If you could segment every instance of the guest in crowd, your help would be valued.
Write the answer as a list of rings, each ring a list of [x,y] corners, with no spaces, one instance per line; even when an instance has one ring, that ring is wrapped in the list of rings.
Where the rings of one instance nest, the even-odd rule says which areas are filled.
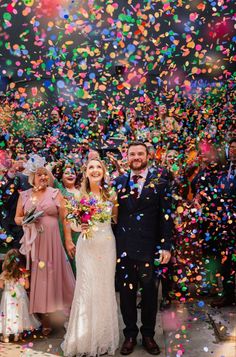
[[[19,248],[20,244],[19,243],[23,235],[22,227],[16,225],[14,220],[16,211],[17,203],[19,196],[19,191],[23,191],[30,188],[27,177],[21,169],[22,164],[21,160],[15,160],[10,159],[7,153],[6,154],[8,163],[5,167],[4,174],[1,181],[1,199],[0,222],[0,226],[4,228],[7,233],[11,235],[14,239],[11,244],[12,247]]]
[[[235,297],[235,277],[236,263],[234,257],[236,253],[235,243],[236,235],[236,157],[236,137],[230,140],[229,147],[229,162],[228,164],[218,178],[218,183],[217,187],[219,198],[217,209],[219,216],[217,219],[217,223],[214,227],[217,233],[216,243],[218,244],[218,248],[216,254],[222,279],[223,289],[221,296],[210,304],[214,307],[222,307],[231,305],[236,302]]]
[[[219,153],[214,145],[208,142],[203,142],[200,146],[203,165],[199,172],[192,182],[192,188],[195,193],[195,199],[198,203],[202,213],[202,221],[200,229],[199,239],[202,245],[202,253],[205,264],[206,274],[205,283],[208,285],[210,292],[214,287],[217,293],[219,290],[217,281],[219,274],[225,275],[229,278],[230,272],[233,265],[233,256],[234,246],[233,242],[235,235],[234,217],[235,207],[235,176],[228,177],[228,171],[221,165]],[[230,277],[230,283],[227,279],[223,279],[227,297],[223,296],[222,306],[228,304],[234,300],[233,293],[230,298],[227,293],[228,290],[232,292],[231,288],[233,283]],[[219,301],[219,306],[221,305],[221,301]]]
[[[21,244],[20,252],[26,256],[27,260],[27,268],[31,270],[30,309],[30,313],[37,313],[41,315],[43,329],[42,331],[44,335],[48,335],[52,330],[50,315],[55,312],[69,310],[72,302],[75,280],[70,264],[67,260],[66,255],[61,240],[59,226],[59,217],[63,225],[65,237],[70,237],[71,233],[66,218],[65,203],[62,195],[58,189],[48,187],[49,181],[48,171],[44,167],[44,159],[31,156],[26,166],[29,176],[29,182],[32,186],[32,188],[21,193],[18,201],[15,220],[18,225],[23,226],[24,235],[20,242]],[[34,209],[38,212],[44,213],[36,220],[32,220],[30,223],[24,224],[24,216]]]
[[[34,315],[29,313],[29,303],[27,294],[25,289],[29,289],[29,281],[26,273],[25,272],[25,259],[19,252],[17,249],[11,249],[5,256],[2,269],[3,271],[0,276],[0,289],[3,289],[0,308],[0,332],[2,335],[2,342],[8,343],[11,335],[14,335],[14,342],[17,342],[22,337],[21,334],[25,331],[32,331],[40,327],[40,323]]]
[[[64,161],[59,163],[52,169],[53,181],[53,187],[59,189],[63,196],[65,200],[69,200],[72,198],[79,196],[79,190],[81,177],[79,175],[74,165]],[[72,235],[72,239],[75,245],[76,245],[79,233],[75,231],[77,227],[71,223]],[[62,221],[61,223],[61,219],[59,223],[60,227],[60,231],[63,244],[65,243],[64,231]],[[70,259],[71,264],[74,274],[76,274],[76,268],[74,259]]]

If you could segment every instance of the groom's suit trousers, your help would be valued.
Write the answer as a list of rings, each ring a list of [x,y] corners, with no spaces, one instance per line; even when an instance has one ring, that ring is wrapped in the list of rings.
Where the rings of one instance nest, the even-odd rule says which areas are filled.
[[[121,311],[125,325],[124,333],[125,337],[131,337],[136,338],[139,331],[137,324],[137,291],[140,287],[141,295],[141,319],[142,325],[140,329],[142,335],[148,337],[153,337],[155,333],[155,329],[157,309],[157,293],[158,295],[157,283],[154,272],[154,264],[149,262],[145,262],[131,259],[127,256],[118,263],[117,269],[119,282],[120,300]]]

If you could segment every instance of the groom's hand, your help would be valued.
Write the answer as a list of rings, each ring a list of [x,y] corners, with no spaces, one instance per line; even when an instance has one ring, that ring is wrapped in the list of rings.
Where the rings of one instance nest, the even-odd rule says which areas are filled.
[[[170,260],[171,256],[171,252],[167,250],[161,250],[160,253],[160,263],[163,264],[167,264]]]

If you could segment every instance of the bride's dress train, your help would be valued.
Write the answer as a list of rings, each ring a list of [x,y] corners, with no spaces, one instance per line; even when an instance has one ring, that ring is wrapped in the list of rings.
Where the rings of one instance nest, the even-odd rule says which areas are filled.
[[[80,356],[84,355],[91,356],[98,356],[107,353],[112,356],[118,347],[119,339],[117,304],[115,293],[114,282],[116,259],[115,238],[112,231],[110,222],[98,223],[92,228],[92,234],[91,238],[85,239],[80,235],[76,248],[76,269],[77,271],[76,284],[69,322],[65,338],[62,347],[65,356]]]

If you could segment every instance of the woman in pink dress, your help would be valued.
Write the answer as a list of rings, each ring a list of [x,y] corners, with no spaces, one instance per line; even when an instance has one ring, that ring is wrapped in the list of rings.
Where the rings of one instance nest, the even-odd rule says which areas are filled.
[[[58,221],[59,217],[63,223],[64,231],[66,237],[70,236],[70,229],[65,219],[66,215],[63,196],[58,189],[48,187],[49,176],[47,170],[43,167],[34,169],[36,170],[29,175],[29,181],[34,188],[21,192],[18,202],[15,221],[18,225],[22,225],[23,219],[26,213],[36,208],[35,212],[43,211],[43,214],[32,223],[23,225],[24,235],[21,241],[21,253],[26,255],[29,269],[30,264],[31,276],[30,305],[30,313],[37,313],[42,314],[43,335],[48,335],[51,331],[50,314],[59,311],[66,311],[71,307],[75,283],[74,276],[61,241]]]

